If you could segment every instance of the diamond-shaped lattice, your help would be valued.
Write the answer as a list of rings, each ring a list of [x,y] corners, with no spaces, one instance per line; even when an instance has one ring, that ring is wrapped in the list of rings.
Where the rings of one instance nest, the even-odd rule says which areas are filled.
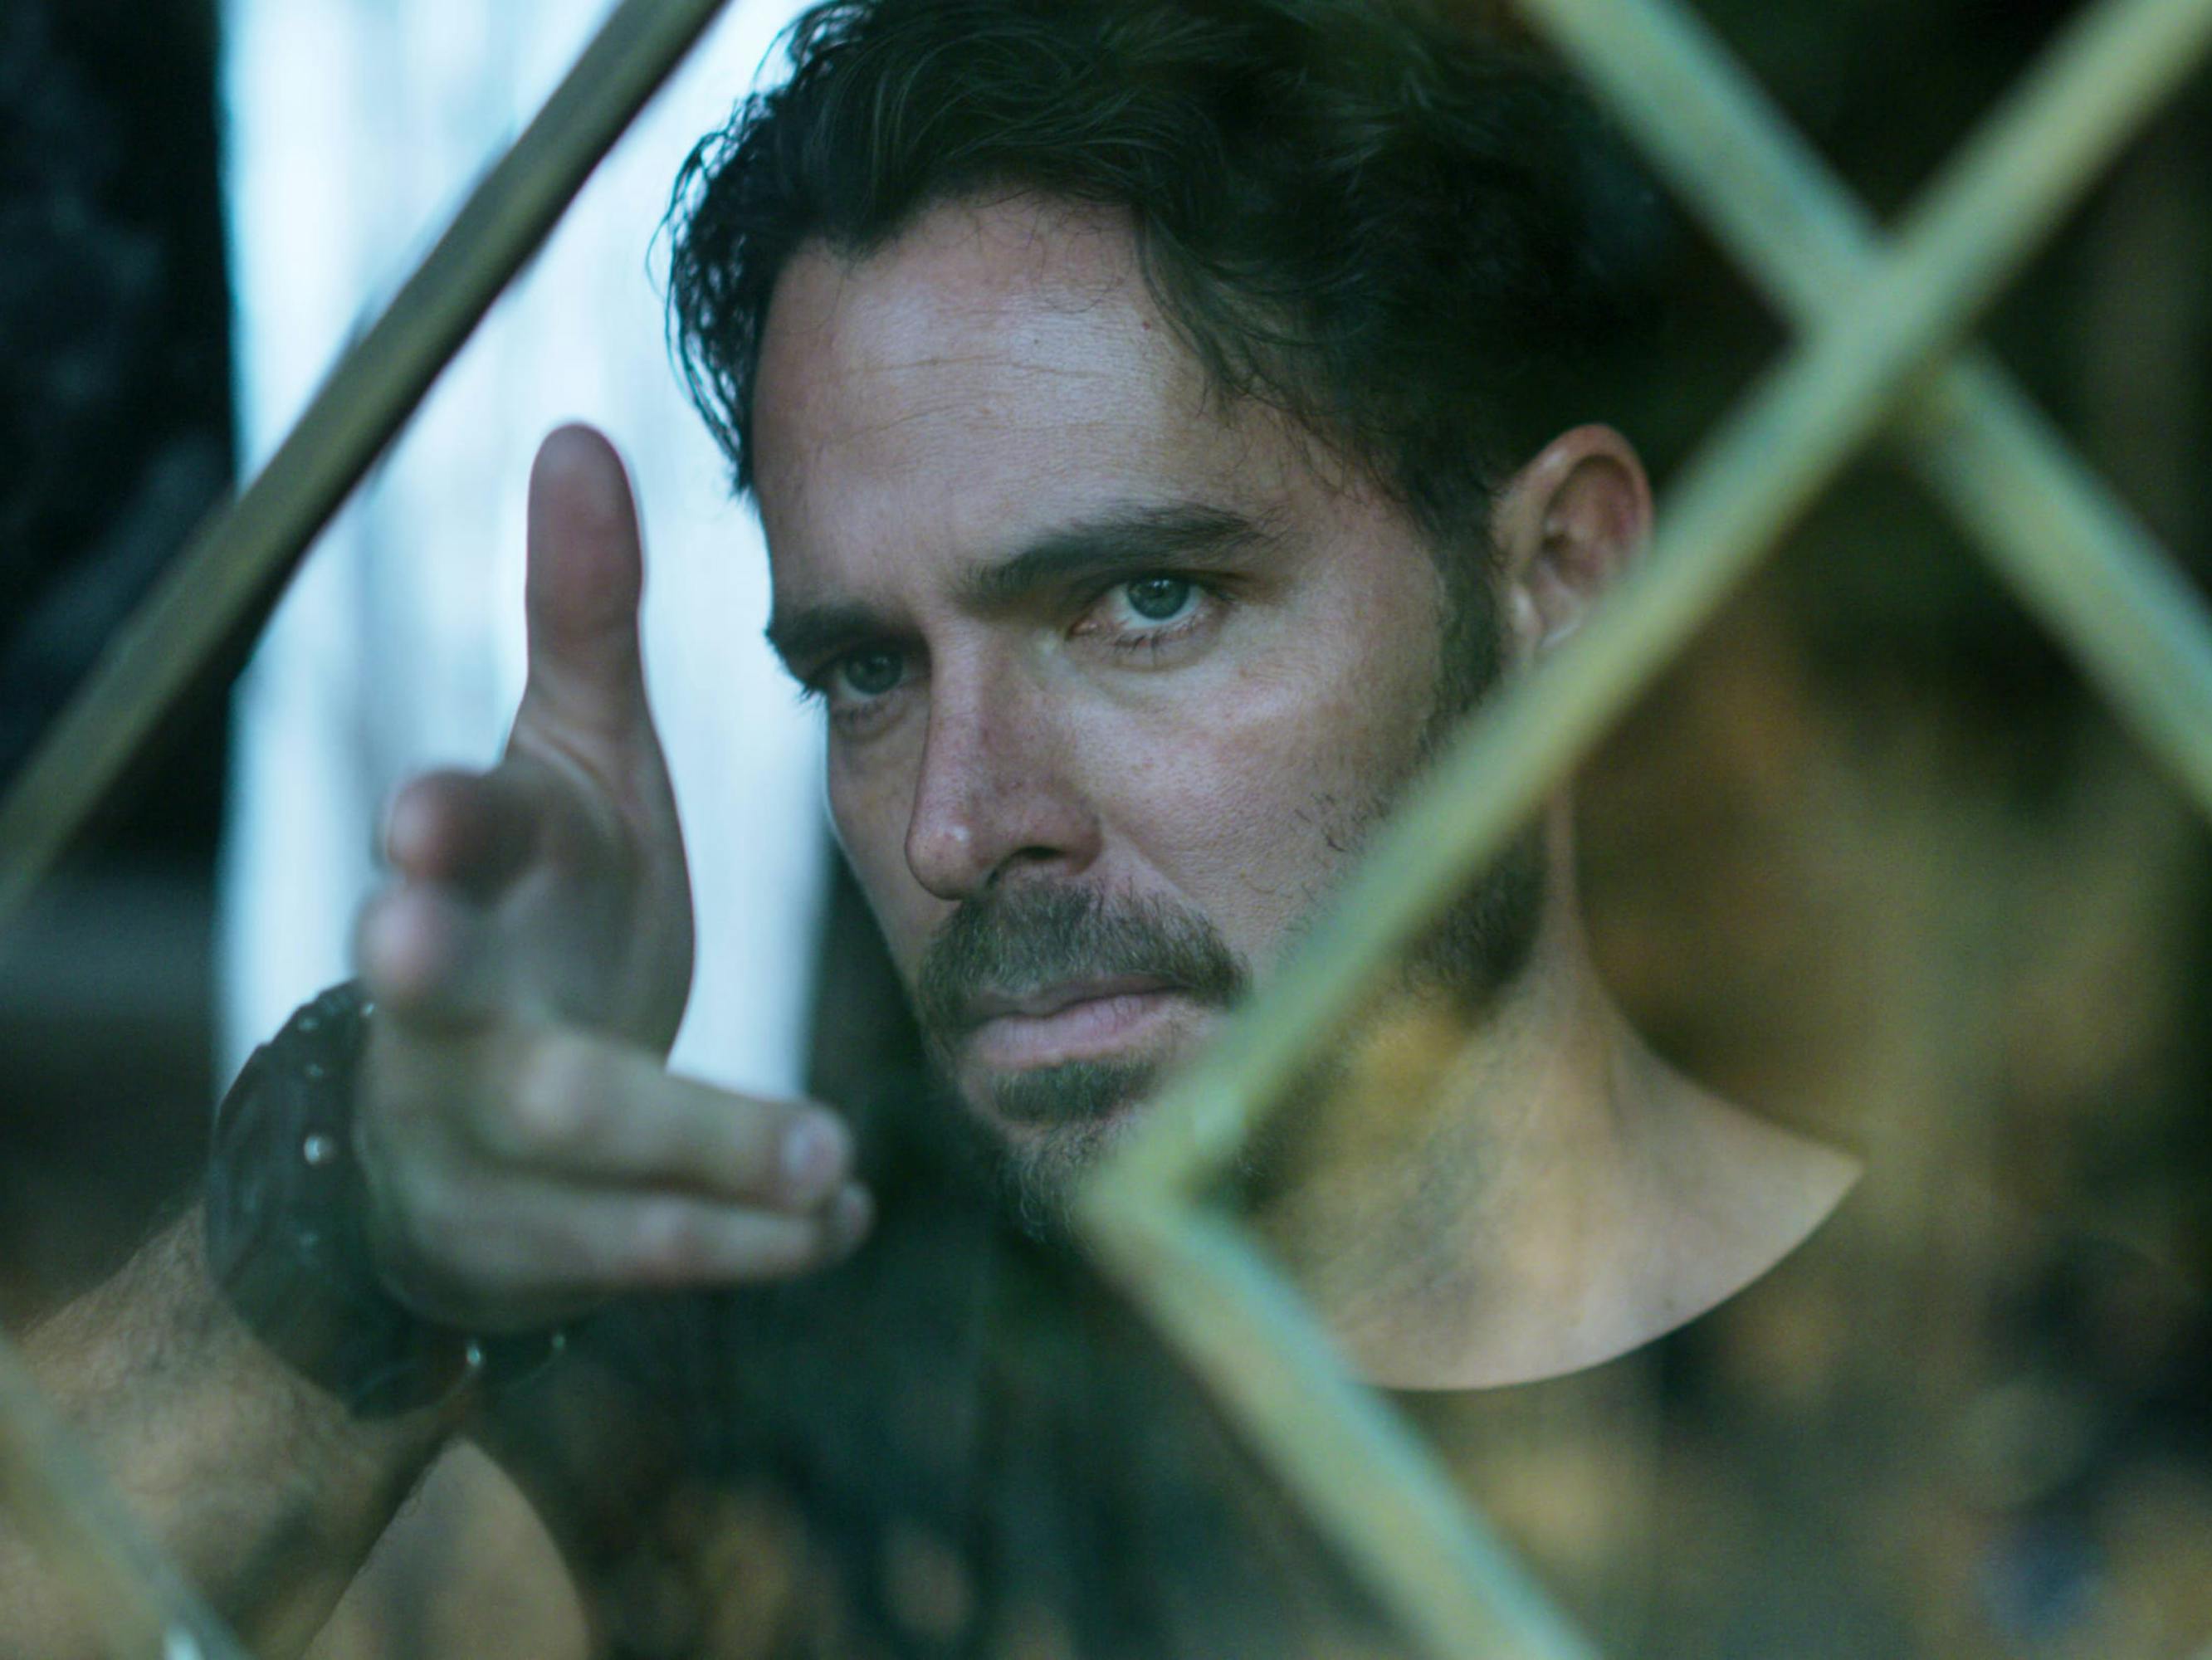
[[[1677,650],[1798,512],[1887,423],[1906,425],[1921,468],[2026,600],[2078,655],[2085,670],[2212,814],[2212,622],[2166,558],[1986,359],[1970,351],[1942,363],[1954,339],[2132,131],[2201,58],[2212,37],[2212,0],[2103,0],[1960,154],[1890,246],[1713,43],[1667,0],[1521,0],[1803,331],[1803,342],[1709,444],[1668,506],[1654,549],[1574,643],[1481,714],[1392,826],[1281,980],[1164,1095],[1141,1133],[1084,1195],[1083,1222],[1101,1250],[1407,1627],[1438,1655],[1584,1656],[1590,1651],[1468,1509],[1441,1468],[1379,1398],[1349,1377],[1295,1292],[1241,1231],[1198,1198],[1315,1047]],[[0,1340],[0,1497],[25,1506],[106,1611],[117,1651],[219,1656],[239,1651],[113,1503]],[[172,629],[175,672],[133,690],[127,668],[95,684],[119,714],[111,776],[210,644]],[[5,848],[15,893],[46,864],[98,791],[87,784],[53,809],[18,813],[25,845]],[[260,540],[303,544],[331,503],[266,505],[281,524]],[[248,532],[225,524],[201,550],[234,555]],[[642,30],[646,8],[631,0],[605,33]],[[420,391],[386,398],[393,422]]]
[[[1505,841],[1839,469],[1889,423],[1906,423],[1926,474],[2007,579],[2077,655],[2091,678],[2212,814],[2212,623],[2177,570],[1986,359],[1971,352],[1946,365],[1945,351],[2131,133],[2203,57],[2212,32],[2208,0],[2106,0],[2080,20],[1954,159],[1886,248],[1867,219],[1704,33],[1667,0],[1520,0],[1802,330],[1800,344],[1710,441],[1662,511],[1654,547],[1574,642],[1478,715],[1373,849],[1282,976],[1168,1088],[1125,1150],[1091,1181],[1081,1208],[1088,1236],[1356,1567],[1434,1654],[1570,1657],[1590,1652],[1462,1500],[1445,1472],[1380,1398],[1347,1376],[1315,1317],[1252,1240],[1201,1197],[1261,1116],[1418,933]]]

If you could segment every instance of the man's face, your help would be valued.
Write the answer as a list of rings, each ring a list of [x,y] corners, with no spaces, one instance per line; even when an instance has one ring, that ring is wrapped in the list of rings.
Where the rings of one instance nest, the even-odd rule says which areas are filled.
[[[1445,595],[1436,558],[1400,510],[1266,409],[1222,402],[1152,301],[1118,216],[1019,197],[943,207],[859,264],[806,249],[780,279],[763,349],[754,410],[756,480],[772,555],[776,644],[830,708],[829,790],[836,825],[941,1061],[1036,1185],[1054,1187],[1114,1135],[1161,1067],[1191,1051],[1250,983],[1263,982],[1420,757],[1437,700]]]

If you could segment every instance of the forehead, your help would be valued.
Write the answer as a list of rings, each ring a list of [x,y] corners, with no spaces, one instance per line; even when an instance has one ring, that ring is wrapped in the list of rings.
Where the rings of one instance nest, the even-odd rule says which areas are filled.
[[[1125,218],[1108,210],[1019,197],[939,207],[883,250],[854,261],[813,245],[796,255],[779,282],[765,331],[754,402],[755,477],[780,599],[884,580],[887,556],[912,567],[940,556],[973,558],[1024,542],[1071,518],[1172,498],[1273,511],[1306,467],[1304,449],[1268,411],[1224,406],[1150,296]]]

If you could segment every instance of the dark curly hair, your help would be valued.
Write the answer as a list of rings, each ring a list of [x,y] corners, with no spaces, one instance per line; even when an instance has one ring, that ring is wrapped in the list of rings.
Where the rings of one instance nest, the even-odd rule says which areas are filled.
[[[979,192],[1024,189],[1128,211],[1153,296],[1222,392],[1266,399],[1369,471],[1431,535],[1455,541],[1486,525],[1491,491],[1544,440],[1579,415],[1573,390],[1586,357],[1638,310],[1615,252],[1647,198],[1581,103],[1532,57],[1458,28],[1414,0],[829,0],[805,13],[785,37],[793,72],[696,147],[679,176],[672,212],[671,334],[691,393],[729,456],[740,491],[752,487],[750,406],[763,328],[776,277],[795,250],[812,238],[855,258],[883,246],[933,205]]]

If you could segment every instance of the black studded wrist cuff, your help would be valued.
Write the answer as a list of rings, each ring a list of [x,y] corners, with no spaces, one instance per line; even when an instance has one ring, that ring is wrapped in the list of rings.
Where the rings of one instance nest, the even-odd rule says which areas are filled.
[[[566,1335],[559,1329],[492,1338],[425,1320],[392,1296],[377,1275],[366,1231],[367,1195],[350,1134],[354,1083],[366,1042],[370,1005],[356,984],[334,987],[297,1012],[279,1034],[251,1057],[219,1109],[205,1200],[207,1256],[212,1275],[255,1336],[303,1377],[337,1396],[356,1417],[387,1416],[453,1401],[471,1386],[495,1391],[539,1369],[563,1349]]]

